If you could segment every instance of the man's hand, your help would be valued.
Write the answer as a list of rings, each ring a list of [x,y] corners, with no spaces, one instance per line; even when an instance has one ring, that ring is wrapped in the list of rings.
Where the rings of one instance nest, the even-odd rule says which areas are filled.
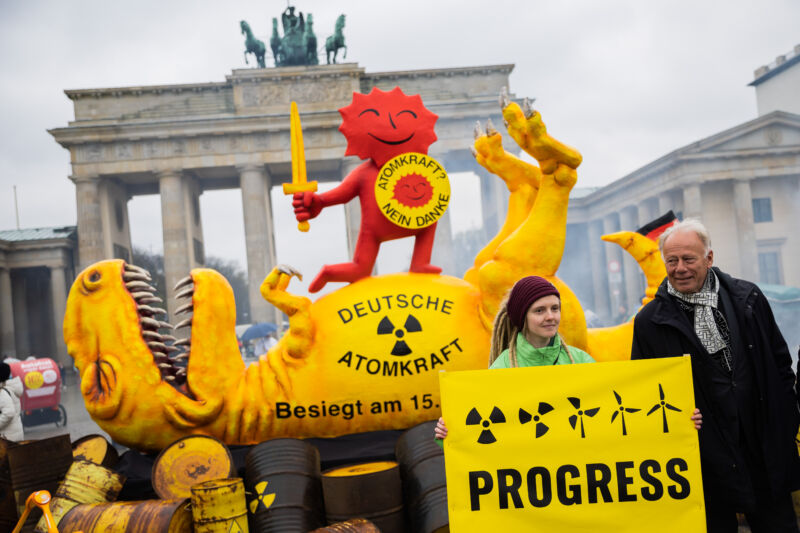
[[[448,431],[443,419],[440,417],[436,425],[434,430],[435,438],[440,439],[445,439],[447,435]]]
[[[700,430],[702,426],[702,415],[699,409],[695,408],[690,418],[694,424],[694,426],[696,430]]]
[[[292,204],[294,208],[295,217],[298,222],[302,222],[317,217],[322,209],[321,202],[319,196],[315,193],[309,191],[307,192],[301,192],[293,194],[293,200]]]

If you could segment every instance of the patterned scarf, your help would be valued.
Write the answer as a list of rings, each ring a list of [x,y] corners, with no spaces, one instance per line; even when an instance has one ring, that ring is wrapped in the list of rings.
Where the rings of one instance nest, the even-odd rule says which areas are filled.
[[[710,355],[729,348],[719,330],[713,312],[718,308],[719,284],[716,274],[709,268],[704,284],[698,293],[683,293],[674,288],[668,280],[667,285],[668,293],[682,301],[694,305],[694,330],[701,343]],[[730,362],[726,361],[729,367]]]

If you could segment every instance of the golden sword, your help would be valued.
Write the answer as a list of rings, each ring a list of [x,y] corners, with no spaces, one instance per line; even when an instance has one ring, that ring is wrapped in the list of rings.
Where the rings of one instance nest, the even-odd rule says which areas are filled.
[[[292,172],[292,183],[283,183],[283,192],[287,195],[292,195],[299,192],[317,192],[317,181],[307,182],[306,165],[302,132],[302,128],[296,102],[292,101],[290,109],[290,128],[291,150]],[[298,229],[303,232],[309,231],[309,221],[303,221],[298,223]]]

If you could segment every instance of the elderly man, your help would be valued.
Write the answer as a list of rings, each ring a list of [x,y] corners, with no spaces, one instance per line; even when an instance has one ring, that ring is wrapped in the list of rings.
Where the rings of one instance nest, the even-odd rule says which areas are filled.
[[[788,348],[776,324],[768,302],[755,284],[729,276],[713,266],[713,253],[708,232],[698,220],[686,220],[670,228],[660,236],[659,245],[667,270],[667,278],[658,289],[655,299],[643,308],[635,318],[632,359],[691,355],[695,400],[705,420],[699,435],[708,532],[737,532],[736,512],[744,512],[753,532],[798,532],[790,491],[800,487],[800,461],[795,441],[800,415],[793,389],[795,380]]]

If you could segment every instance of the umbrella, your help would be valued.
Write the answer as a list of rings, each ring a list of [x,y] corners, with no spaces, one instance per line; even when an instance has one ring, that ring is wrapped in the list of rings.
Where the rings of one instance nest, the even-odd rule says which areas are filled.
[[[248,342],[254,339],[265,337],[272,333],[277,332],[277,327],[274,323],[260,322],[262,323],[257,323],[251,326],[242,334],[241,338],[242,342]]]

